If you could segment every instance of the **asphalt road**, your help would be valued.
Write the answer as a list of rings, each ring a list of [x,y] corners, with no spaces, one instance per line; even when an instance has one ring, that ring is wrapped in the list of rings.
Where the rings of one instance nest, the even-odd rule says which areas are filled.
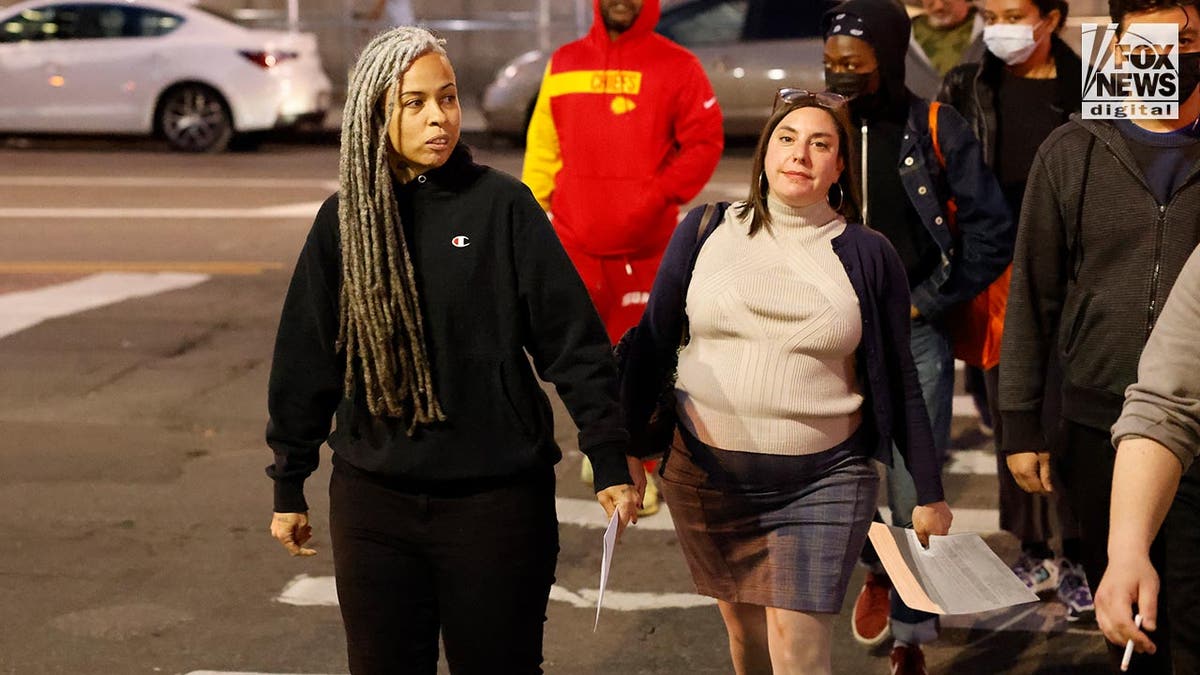
[[[197,156],[170,155],[155,143],[0,139],[0,563],[0,673],[343,673],[347,671],[338,610],[329,603],[331,558],[326,527],[325,469],[308,481],[319,556],[292,560],[268,535],[271,485],[262,473],[271,456],[262,439],[267,374],[275,327],[290,271],[319,202],[336,189],[337,149],[321,144],[268,145],[256,153]],[[569,421],[559,407],[559,433],[567,458],[558,466],[562,549],[546,633],[547,673],[730,673],[724,631],[715,607],[691,594],[691,583],[665,514],[648,519],[628,533],[618,550],[598,633],[592,633],[603,514],[578,479],[579,458]],[[1053,599],[994,616],[947,619],[942,641],[926,650],[933,673],[1005,673],[1099,672],[1103,659],[1095,626],[1069,627]],[[1012,537],[996,532],[994,464],[968,404],[960,399],[955,428],[960,451],[946,479],[961,527],[975,526],[1002,556],[1014,556]],[[846,617],[862,572],[858,572],[835,630],[835,672],[887,673],[886,653],[865,651],[851,640]],[[699,200],[734,199],[744,192],[750,150],[733,148]],[[520,152],[482,143],[477,158],[505,171],[520,172]]]

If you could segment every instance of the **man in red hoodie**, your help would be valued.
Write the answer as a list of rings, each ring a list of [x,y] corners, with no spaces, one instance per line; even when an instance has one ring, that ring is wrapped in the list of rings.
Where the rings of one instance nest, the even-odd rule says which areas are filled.
[[[549,214],[556,232],[585,284],[613,342],[639,321],[663,253],[677,222],[679,206],[693,198],[710,179],[723,150],[722,115],[711,85],[695,55],[653,31],[661,13],[659,0],[594,0],[595,22],[587,35],[558,49],[549,61],[528,131],[522,179]],[[646,511],[656,510],[654,495],[646,494]]]
[[[658,0],[594,0],[595,22],[587,35],[556,50],[549,63],[530,124],[522,179],[551,216],[554,227],[585,282],[614,344],[628,328],[638,323],[662,254],[677,221],[679,205],[691,200],[710,179],[723,150],[722,115],[713,90],[696,56],[653,31],[661,13]]]

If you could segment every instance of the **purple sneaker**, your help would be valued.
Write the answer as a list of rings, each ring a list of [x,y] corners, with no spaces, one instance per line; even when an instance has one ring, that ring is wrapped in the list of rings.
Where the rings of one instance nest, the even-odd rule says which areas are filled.
[[[1017,577],[1021,579],[1029,589],[1038,594],[1058,588],[1060,576],[1058,566],[1052,559],[1041,559],[1033,558],[1023,552],[1011,569]]]
[[[1066,618],[1068,622],[1087,621],[1094,621],[1095,613],[1094,600],[1083,568],[1064,558],[1059,562],[1059,581],[1057,593],[1057,598],[1067,607],[1067,614]]]

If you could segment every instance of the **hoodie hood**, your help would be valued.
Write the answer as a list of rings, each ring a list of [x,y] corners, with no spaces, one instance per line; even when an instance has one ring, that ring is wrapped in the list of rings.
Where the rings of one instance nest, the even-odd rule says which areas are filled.
[[[653,33],[661,14],[660,0],[644,0],[642,8],[632,26],[618,37],[617,43],[625,42],[635,38]],[[593,0],[594,16],[593,24],[589,33],[591,39],[609,43],[608,31],[604,23],[600,8],[600,0]]]
[[[822,34],[827,38],[836,16],[842,13],[854,14],[861,18],[866,30],[865,40],[872,46],[878,62],[881,81],[879,96],[888,102],[888,107],[907,115],[908,97],[905,81],[905,63],[911,32],[911,21],[903,5],[897,0],[845,0],[826,12],[822,21]]]

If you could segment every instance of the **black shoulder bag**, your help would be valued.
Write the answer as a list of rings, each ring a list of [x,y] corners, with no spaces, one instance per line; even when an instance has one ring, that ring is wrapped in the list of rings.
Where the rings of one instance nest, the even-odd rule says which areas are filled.
[[[675,393],[676,368],[673,363],[669,368],[663,368],[664,375],[652,413],[644,429],[630,429],[631,441],[630,453],[639,457],[646,458],[656,457],[665,453],[672,443],[678,420]],[[702,214],[689,264],[684,287],[684,309],[679,341],[676,353],[688,343],[690,335],[686,313],[686,294],[699,251],[707,233],[720,223],[729,204],[724,202],[706,204]],[[620,374],[625,372],[631,344],[635,341],[638,327],[635,325],[626,331],[614,347],[614,355]]]

